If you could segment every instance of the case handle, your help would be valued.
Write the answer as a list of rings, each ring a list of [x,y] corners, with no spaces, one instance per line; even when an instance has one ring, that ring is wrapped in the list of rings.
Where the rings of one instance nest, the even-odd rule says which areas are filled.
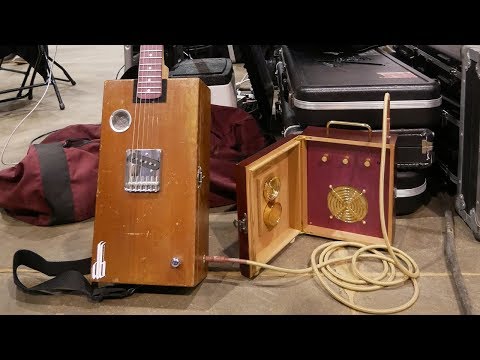
[[[329,131],[330,125],[339,125],[350,126],[363,127],[367,129],[368,131],[368,140],[371,141],[372,134],[372,130],[369,124],[363,123],[352,122],[340,121],[332,120],[327,123],[326,128],[326,134],[327,138],[329,135]]]

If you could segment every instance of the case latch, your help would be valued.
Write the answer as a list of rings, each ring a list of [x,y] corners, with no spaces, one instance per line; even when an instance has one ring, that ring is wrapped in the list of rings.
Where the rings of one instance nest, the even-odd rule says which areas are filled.
[[[243,219],[240,220],[236,219],[233,222],[233,224],[239,231],[245,233],[243,234],[247,234],[248,230],[247,218],[247,214],[245,212],[243,215]]]
[[[197,173],[197,188],[200,188],[203,182],[203,179],[206,177],[203,175],[203,171],[201,167],[202,166],[198,166]]]
[[[426,154],[432,151],[433,149],[433,143],[428,141],[424,139],[422,139],[422,154]]]

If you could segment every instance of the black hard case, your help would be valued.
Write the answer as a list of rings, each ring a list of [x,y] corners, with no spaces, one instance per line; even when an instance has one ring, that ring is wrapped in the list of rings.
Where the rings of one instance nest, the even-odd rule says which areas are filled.
[[[464,45],[394,45],[395,52],[394,56],[432,79],[436,79],[440,82],[442,98],[459,105],[460,99],[461,76],[462,72],[461,67],[461,50]]]
[[[479,183],[480,159],[479,155],[480,147],[480,142],[479,138],[480,132],[480,98],[480,45],[465,45],[462,50],[462,76],[459,141],[458,175],[457,194],[455,204],[457,212],[472,230],[476,239],[480,241],[480,221],[479,217],[480,207],[480,181]]]
[[[342,120],[368,123],[374,129],[380,129],[382,123],[381,110],[385,91],[391,94],[391,128],[434,128],[440,123],[440,106],[442,101],[438,82],[422,74],[380,49],[370,51],[347,58],[337,59],[323,53],[317,53],[301,49],[293,48],[283,45],[280,51],[280,58],[283,64],[286,79],[281,85],[288,88],[282,91],[288,98],[289,105],[294,112],[296,121],[302,126],[325,126],[329,120]]]
[[[435,145],[436,161],[446,177],[456,187],[458,183],[457,171],[458,167],[459,145],[460,109],[461,93],[462,69],[462,53],[463,45],[393,45],[394,53],[395,57],[429,77],[435,79],[439,82],[442,97],[441,120],[440,126],[435,131]]]
[[[395,163],[397,169],[404,170],[429,168],[433,163],[435,159],[434,145],[434,133],[431,129],[421,128],[419,129],[396,129],[390,130],[391,133],[397,135],[397,140],[396,144],[397,148]]]
[[[407,215],[412,213],[419,209],[422,205],[427,204],[430,199],[430,192],[427,186],[427,179],[424,170],[398,170],[396,173],[395,206],[395,212],[397,216],[402,215]]]
[[[207,58],[203,59],[186,59],[176,64],[169,70],[169,78],[186,78],[191,77],[200,78],[207,86],[222,85],[228,84],[232,81],[233,73],[233,66],[231,60],[227,58]]]

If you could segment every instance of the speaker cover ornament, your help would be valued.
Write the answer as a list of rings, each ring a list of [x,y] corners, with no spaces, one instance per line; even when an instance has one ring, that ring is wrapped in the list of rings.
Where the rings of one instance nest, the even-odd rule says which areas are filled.
[[[363,220],[366,216],[368,212],[368,202],[364,195],[367,190],[359,190],[353,187],[347,186],[339,186],[334,188],[332,185],[329,185],[330,191],[328,194],[327,199],[328,207],[331,213],[330,219],[334,217],[343,222],[350,223],[361,221],[365,223]]]

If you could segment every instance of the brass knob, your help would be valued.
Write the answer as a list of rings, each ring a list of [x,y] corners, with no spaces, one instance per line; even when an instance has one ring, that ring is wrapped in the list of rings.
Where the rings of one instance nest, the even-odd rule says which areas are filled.
[[[323,163],[324,162],[327,162],[328,158],[328,154],[324,154],[321,159]]]
[[[276,202],[274,203],[268,203],[265,208],[264,211],[263,217],[265,225],[271,230],[273,228],[280,222],[281,215],[282,211],[282,207],[280,203]]]
[[[266,201],[269,202],[274,200],[278,197],[280,189],[281,184],[280,179],[276,176],[274,176],[266,181],[264,185],[264,189],[263,194]]]
[[[369,158],[367,158],[364,163],[365,168],[366,167],[370,167],[371,163]]]
[[[349,160],[347,155],[342,161],[343,164],[346,165],[349,163]]]

